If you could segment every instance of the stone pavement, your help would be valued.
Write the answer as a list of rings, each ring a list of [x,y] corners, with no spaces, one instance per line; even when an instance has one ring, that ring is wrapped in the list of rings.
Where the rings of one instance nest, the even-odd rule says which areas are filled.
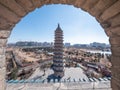
[[[59,82],[61,83],[7,83],[7,89],[5,90],[112,90],[111,87],[110,82],[71,82],[67,83],[69,82],[63,83]]]

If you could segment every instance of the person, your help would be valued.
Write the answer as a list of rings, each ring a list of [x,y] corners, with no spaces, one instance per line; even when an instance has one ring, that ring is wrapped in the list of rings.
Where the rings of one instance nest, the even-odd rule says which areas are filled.
[[[67,80],[70,80],[71,76],[70,78],[69,76]]]
[[[45,70],[44,68],[44,72],[43,76],[45,76]]]

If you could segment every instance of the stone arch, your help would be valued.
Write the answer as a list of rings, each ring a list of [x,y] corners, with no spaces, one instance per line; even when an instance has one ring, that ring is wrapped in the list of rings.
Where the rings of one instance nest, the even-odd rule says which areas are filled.
[[[30,12],[37,8],[38,8],[44,5],[51,4],[64,4],[73,5],[78,8],[80,8],[89,13],[94,17],[96,18],[96,19],[101,25],[104,29],[109,39],[111,45],[112,55],[112,82],[111,80],[113,90],[119,90],[120,88],[120,29],[120,0],[0,0],[0,90],[5,90],[5,76],[6,72],[5,65],[5,51],[7,39],[15,25],[26,15]]]

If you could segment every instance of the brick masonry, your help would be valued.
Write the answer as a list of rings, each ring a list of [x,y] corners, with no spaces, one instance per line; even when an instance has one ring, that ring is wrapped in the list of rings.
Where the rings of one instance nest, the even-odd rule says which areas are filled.
[[[112,72],[113,76],[112,81],[112,89],[115,90],[120,90],[120,80],[119,76],[120,72],[118,70],[114,70],[118,68],[120,69],[120,31],[120,0],[0,0],[0,64],[1,62],[0,67],[0,90],[5,90],[6,85],[5,84],[5,71],[6,71],[4,66],[5,62],[5,58],[3,57],[4,55],[6,43],[11,31],[18,22],[27,14],[37,8],[43,5],[50,4],[67,4],[72,5],[78,8],[80,8],[89,13],[94,17],[96,18],[96,19],[101,25],[104,29],[108,37],[110,37],[110,41],[112,53],[112,65],[113,63]],[[118,67],[115,67],[116,66]]]

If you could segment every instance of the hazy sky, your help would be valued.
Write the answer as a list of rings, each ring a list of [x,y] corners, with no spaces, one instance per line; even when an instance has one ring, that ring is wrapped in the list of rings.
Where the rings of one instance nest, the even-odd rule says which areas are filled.
[[[58,22],[59,23],[64,33],[64,42],[69,42],[73,44],[76,43],[83,44],[87,44],[92,42],[96,42],[109,43],[108,38],[100,25],[95,19],[95,18],[90,15],[86,12],[78,8],[76,8],[70,5],[47,5],[35,10],[24,17],[14,28],[8,40],[8,42],[25,41],[35,41],[42,42],[46,41],[49,42],[53,42],[54,40],[54,32],[57,27]]]

